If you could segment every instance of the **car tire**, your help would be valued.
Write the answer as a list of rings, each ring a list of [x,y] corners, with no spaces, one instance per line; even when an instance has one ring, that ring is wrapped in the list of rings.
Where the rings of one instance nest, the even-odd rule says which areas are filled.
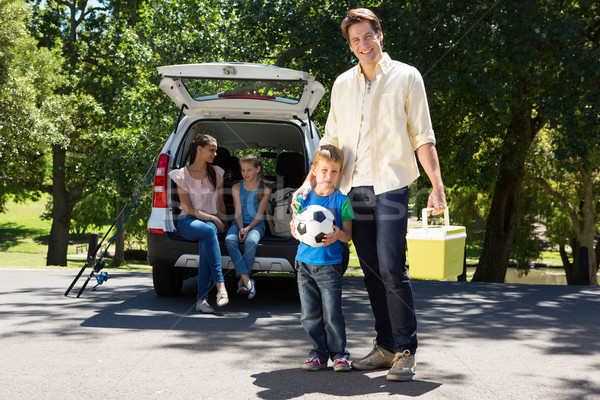
[[[156,266],[152,266],[152,272],[154,289],[157,295],[167,297],[177,296],[181,290],[183,282],[183,275],[176,267]]]

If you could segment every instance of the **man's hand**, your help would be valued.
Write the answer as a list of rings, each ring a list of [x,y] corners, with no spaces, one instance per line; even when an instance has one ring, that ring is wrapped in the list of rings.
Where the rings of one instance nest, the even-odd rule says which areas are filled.
[[[443,189],[438,189],[434,188],[431,192],[428,199],[427,208],[434,208],[434,210],[429,212],[428,211],[428,215],[437,215],[442,213],[447,206],[444,191]]]
[[[292,208],[292,212],[295,213],[297,207],[301,205],[297,199],[301,194],[304,201],[307,197],[308,193],[312,188],[311,182],[305,181],[302,186],[295,191],[292,197],[291,208]]]

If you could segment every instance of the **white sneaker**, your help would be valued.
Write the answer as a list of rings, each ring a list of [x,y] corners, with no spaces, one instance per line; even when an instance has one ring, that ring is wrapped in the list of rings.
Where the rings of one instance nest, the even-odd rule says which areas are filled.
[[[222,307],[228,304],[229,303],[228,294],[225,292],[221,292],[223,293],[217,293],[216,302],[216,303],[218,307]]]
[[[196,311],[208,314],[212,314],[214,313],[214,309],[205,301],[198,300],[196,304]]]

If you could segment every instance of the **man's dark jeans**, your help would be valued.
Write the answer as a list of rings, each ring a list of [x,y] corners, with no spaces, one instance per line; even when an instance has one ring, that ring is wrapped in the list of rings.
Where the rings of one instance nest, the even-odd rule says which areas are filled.
[[[368,292],[374,317],[378,345],[389,351],[402,352],[407,349],[414,355],[417,348],[417,324],[411,284],[406,269],[406,238],[408,214],[408,187],[375,195],[372,186],[353,187],[348,195],[355,214],[352,239],[364,274],[364,282]]]

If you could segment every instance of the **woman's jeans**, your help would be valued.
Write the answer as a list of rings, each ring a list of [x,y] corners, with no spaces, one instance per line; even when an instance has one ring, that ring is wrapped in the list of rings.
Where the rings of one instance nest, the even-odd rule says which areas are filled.
[[[211,283],[211,276],[214,284],[224,282],[222,271],[220,250],[218,240],[218,230],[215,224],[211,222],[199,220],[197,218],[186,215],[178,219],[178,231],[186,240],[197,241],[199,245],[198,287],[197,300],[206,300]]]
[[[259,242],[264,235],[265,231],[264,225],[260,224],[255,227],[248,232],[243,243],[244,249],[243,256],[240,251],[240,244],[238,237],[239,229],[235,221],[230,227],[226,235],[225,242],[226,247],[233,263],[238,277],[243,274],[247,274],[249,275],[253,267],[257,248]]]
[[[370,300],[375,320],[376,338],[378,345],[389,351],[402,352],[407,349],[414,355],[417,348],[417,324],[412,289],[406,269],[406,240],[408,213],[408,202],[409,192],[407,187],[375,195],[372,186],[353,187],[348,195],[355,214],[352,239],[364,274],[364,281]]]
[[[316,266],[296,261],[298,287],[301,303],[301,323],[312,341],[313,347],[308,357],[316,357],[323,361],[329,359],[334,360],[341,357],[346,357],[350,355],[346,350],[346,340],[345,323],[342,311],[342,269],[340,264],[334,265]]]

